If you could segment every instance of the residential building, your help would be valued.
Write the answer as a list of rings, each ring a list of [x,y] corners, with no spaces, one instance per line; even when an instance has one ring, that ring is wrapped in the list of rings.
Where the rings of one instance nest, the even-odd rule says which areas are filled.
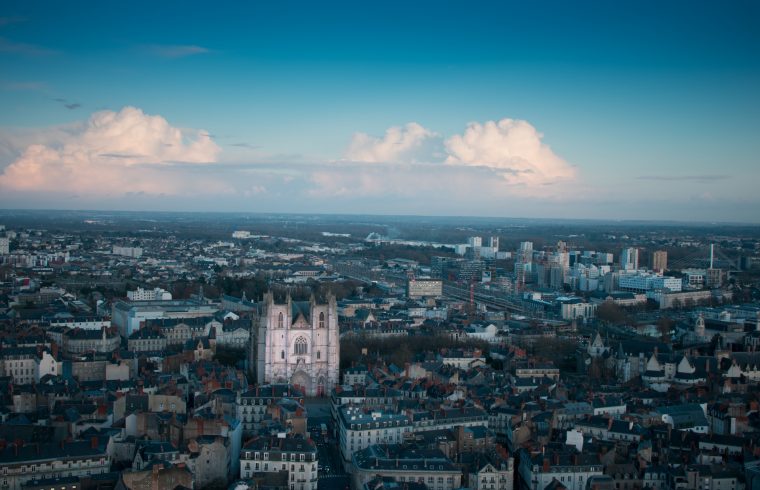
[[[398,444],[403,442],[404,434],[412,432],[412,422],[407,415],[378,409],[370,411],[362,407],[342,406],[338,409],[338,441],[340,453],[345,464],[350,463],[352,454],[373,444]]]
[[[422,449],[412,445],[389,444],[385,445],[373,444],[354,453],[352,458],[353,478],[353,488],[360,488],[369,481],[378,476],[392,479],[402,484],[407,483],[425,483],[427,490],[454,490],[462,487],[462,471],[447,457],[439,449]]]
[[[258,437],[248,442],[242,447],[240,455],[240,477],[244,479],[250,479],[261,473],[287,473],[287,479],[290,490],[317,490],[318,451],[313,441],[299,437],[285,436],[283,437]]]

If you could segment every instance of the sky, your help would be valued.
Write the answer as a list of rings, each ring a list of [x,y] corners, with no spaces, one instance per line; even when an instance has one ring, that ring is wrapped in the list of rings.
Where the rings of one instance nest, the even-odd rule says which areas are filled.
[[[4,0],[0,5],[0,208],[341,213],[760,222],[760,3],[753,1],[552,1],[212,2],[49,2]]]

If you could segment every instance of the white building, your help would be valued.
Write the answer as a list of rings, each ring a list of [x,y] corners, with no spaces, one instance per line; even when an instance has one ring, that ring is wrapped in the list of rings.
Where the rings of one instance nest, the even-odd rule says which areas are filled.
[[[127,291],[127,298],[131,301],[165,301],[172,300],[172,294],[159,287],[149,290],[138,287],[136,291]]]
[[[418,298],[440,298],[442,295],[443,284],[441,280],[433,279],[409,279],[407,287],[407,294],[409,298],[417,299]]]
[[[149,320],[207,317],[213,316],[217,311],[215,306],[192,300],[173,300],[169,301],[143,301],[139,302],[121,301],[116,301],[112,308],[112,324],[119,329],[119,333],[124,337],[128,337],[143,324]]]
[[[598,305],[593,303],[576,302],[578,303],[562,303],[561,308],[561,315],[564,320],[587,319],[595,318],[596,309]]]
[[[14,384],[19,385],[31,384],[33,382],[39,380],[38,371],[38,362],[37,349],[33,347],[14,347],[3,349],[0,355],[0,376],[7,376],[12,378]]]
[[[253,439],[243,446],[240,453],[240,477],[244,479],[252,478],[257,474],[287,472],[287,479],[291,490],[316,490],[318,478],[318,452],[313,440],[296,437],[283,436],[285,437],[261,437]]]
[[[618,282],[618,286],[621,290],[644,293],[653,290],[664,290],[672,292],[680,292],[682,289],[682,281],[680,278],[665,276],[643,272],[637,272],[629,274],[620,274]]]
[[[531,458],[530,453],[524,452],[520,464],[519,473],[525,484],[532,490],[542,490],[555,480],[560,483],[568,490],[586,490],[588,479],[594,476],[599,476],[603,474],[603,466],[596,453],[579,453],[575,449],[563,451],[547,450]]]
[[[639,269],[639,263],[638,248],[624,248],[621,253],[620,262],[620,266],[622,270],[631,271]]]
[[[338,441],[340,453],[345,463],[350,463],[354,453],[375,444],[398,444],[403,442],[404,434],[412,432],[412,423],[407,415],[380,410],[366,411],[363,407],[341,406],[338,410]]]

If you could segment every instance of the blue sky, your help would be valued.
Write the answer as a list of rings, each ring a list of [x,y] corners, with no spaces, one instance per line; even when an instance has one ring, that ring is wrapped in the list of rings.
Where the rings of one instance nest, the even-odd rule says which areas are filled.
[[[760,6],[755,2],[302,2],[206,3],[5,2],[0,12],[0,207],[343,212],[463,215],[760,221],[758,134],[760,127]]]

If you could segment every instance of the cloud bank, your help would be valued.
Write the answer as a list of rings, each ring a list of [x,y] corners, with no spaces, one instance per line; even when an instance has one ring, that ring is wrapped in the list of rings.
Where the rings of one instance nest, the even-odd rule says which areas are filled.
[[[543,135],[536,130],[531,124],[523,120],[503,119],[499,121],[488,121],[484,123],[471,122],[463,134],[450,137],[445,143],[447,154],[446,163],[452,165],[483,166],[497,170],[509,184],[531,185],[542,185],[575,179],[576,169],[554,153],[549,146],[542,142]]]
[[[427,129],[415,122],[411,122],[402,127],[395,126],[387,129],[383,137],[379,138],[360,132],[353,135],[350,145],[344,156],[346,160],[357,162],[376,163],[390,163],[415,162],[424,159],[420,152],[424,149],[425,143],[436,137],[436,133]]]
[[[355,134],[341,164],[315,171],[310,178],[316,187],[312,193],[348,196],[377,196],[382,195],[409,196],[426,191],[434,194],[454,196],[460,192],[502,195],[506,193],[517,196],[558,196],[563,192],[557,185],[575,182],[576,169],[552,151],[536,128],[525,120],[503,119],[498,121],[476,122],[470,123],[461,134],[455,134],[445,139],[437,133],[414,122],[389,128],[381,138],[362,133]],[[375,165],[345,166],[346,162],[371,163]],[[546,189],[551,184],[551,193]]]
[[[161,166],[184,166],[201,163],[216,162],[220,149],[205,131],[183,130],[172,126],[161,116],[148,115],[133,107],[126,107],[119,111],[103,111],[92,114],[86,124],[58,134],[58,140],[28,146],[19,157],[8,166],[0,176],[0,188],[21,191],[71,192],[105,196],[130,192],[165,193],[174,194],[194,190],[184,188],[188,181],[167,179],[161,173]]]
[[[547,184],[572,182],[576,171],[542,142],[542,135],[528,122],[508,119],[470,124],[461,133],[446,137],[415,122],[389,128],[380,137],[356,132],[341,159],[330,160],[266,153],[266,149],[241,156],[234,149],[251,145],[233,142],[224,154],[207,131],[174,127],[163,116],[146,114],[138,108],[128,107],[119,110],[93,113],[87,120],[58,127],[8,133],[0,132],[0,158],[10,163],[0,175],[0,195],[13,202],[52,207],[90,207],[178,209],[219,208],[279,211],[369,211],[383,213],[472,214],[501,214],[496,210],[538,199],[556,203],[570,195],[569,187]]]

